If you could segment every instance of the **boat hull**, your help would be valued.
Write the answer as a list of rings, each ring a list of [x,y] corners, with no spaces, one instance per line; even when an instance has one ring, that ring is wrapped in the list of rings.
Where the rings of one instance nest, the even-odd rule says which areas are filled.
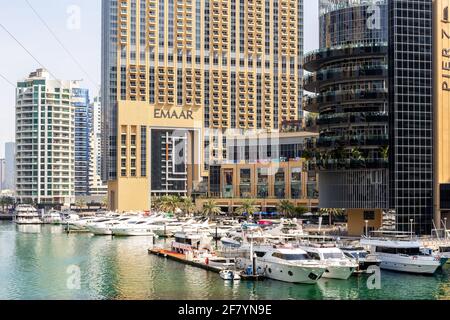
[[[409,256],[389,255],[379,255],[379,259],[381,260],[380,268],[382,269],[400,272],[419,274],[434,274],[441,265],[441,261],[431,257],[422,256],[418,257]]]
[[[95,235],[112,235],[112,231],[111,228],[105,227],[88,227],[89,232],[93,233]]]
[[[347,280],[352,275],[356,268],[355,267],[343,266],[327,266],[327,267],[323,275],[323,278],[334,279],[343,280]]]
[[[279,281],[291,283],[304,284],[316,284],[318,280],[322,277],[325,272],[325,268],[313,266],[302,266],[288,265],[271,262],[263,261],[259,260],[256,264],[258,274],[263,274],[267,278]],[[246,268],[252,265],[250,264],[248,260],[245,264],[239,263],[241,267]]]
[[[112,235],[117,236],[152,236],[157,237],[157,235],[152,231],[154,230],[140,229],[113,229],[112,231]]]

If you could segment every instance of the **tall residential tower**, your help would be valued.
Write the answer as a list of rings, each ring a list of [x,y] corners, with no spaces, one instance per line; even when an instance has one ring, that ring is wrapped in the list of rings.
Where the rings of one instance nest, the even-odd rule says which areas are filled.
[[[247,130],[275,131],[285,122],[301,118],[303,31],[303,0],[241,0],[237,1],[219,0],[103,0],[102,42],[103,130],[103,178],[109,181],[110,209],[149,209],[151,195],[176,194],[189,194],[208,173],[209,163],[227,158],[225,131],[234,128],[238,133]]]
[[[41,68],[30,74],[25,80],[18,82],[16,93],[16,189],[18,199],[23,202],[53,205],[64,204],[74,203],[75,163],[75,123],[72,99],[73,89],[78,87],[78,83],[74,81],[64,81],[51,79],[49,73]]]

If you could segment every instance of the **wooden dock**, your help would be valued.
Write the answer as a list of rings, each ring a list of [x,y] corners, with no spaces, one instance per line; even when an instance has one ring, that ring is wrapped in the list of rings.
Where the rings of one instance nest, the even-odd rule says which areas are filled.
[[[180,262],[185,264],[203,269],[209,271],[216,272],[214,273],[218,273],[223,269],[216,267],[210,266],[204,263],[193,261],[187,260],[185,256],[185,255],[172,252],[172,251],[161,249],[148,249],[148,253],[151,254],[158,256],[167,258],[174,261]]]
[[[182,263],[209,271],[217,273],[221,272],[222,268],[210,266],[205,263],[195,261],[191,261],[186,259],[185,255],[173,252],[168,250],[162,249],[150,248],[147,253]],[[260,281],[265,279],[265,277],[261,275],[251,275],[241,274],[241,280],[246,281]]]

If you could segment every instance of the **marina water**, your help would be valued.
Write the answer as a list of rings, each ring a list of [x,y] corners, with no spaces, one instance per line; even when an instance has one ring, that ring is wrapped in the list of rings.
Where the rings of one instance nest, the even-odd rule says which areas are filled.
[[[341,280],[321,279],[317,285],[300,285],[268,280],[260,282],[225,282],[217,274],[148,254],[147,249],[153,245],[151,237],[113,238],[109,236],[93,236],[89,234],[65,234],[61,226],[17,226],[10,222],[0,222],[0,299],[55,299],[59,300],[78,299],[224,299],[294,299],[298,300],[375,299],[405,299],[450,300],[450,268],[448,264],[444,269],[431,276],[410,275],[385,271],[381,271],[381,289],[369,289],[367,285],[368,276],[352,277],[346,281]],[[157,240],[158,246],[171,243],[167,240]]]

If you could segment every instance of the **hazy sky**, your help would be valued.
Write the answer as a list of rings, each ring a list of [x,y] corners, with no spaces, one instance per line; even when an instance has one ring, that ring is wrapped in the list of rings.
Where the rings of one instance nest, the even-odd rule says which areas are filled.
[[[84,80],[83,85],[90,89],[91,98],[98,93],[100,82],[101,22],[101,0],[4,0],[0,0],[0,23],[30,51],[33,56],[56,76],[61,79]],[[14,122],[15,88],[1,77],[2,75],[14,84],[19,80],[25,78],[32,71],[41,66],[0,27],[0,41],[1,45],[0,58],[0,158],[4,153],[4,142],[14,141]],[[305,13],[304,17],[305,53],[318,47],[318,10],[317,6],[318,0],[304,0]],[[72,60],[28,5],[28,1],[55,34],[64,46],[81,65],[82,69]]]

